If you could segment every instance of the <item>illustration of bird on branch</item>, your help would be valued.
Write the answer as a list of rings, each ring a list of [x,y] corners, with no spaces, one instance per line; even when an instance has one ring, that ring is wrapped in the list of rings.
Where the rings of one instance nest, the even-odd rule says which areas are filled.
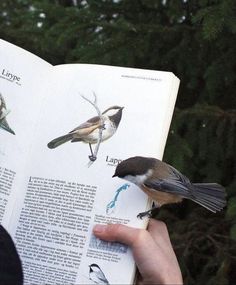
[[[53,149],[69,141],[73,143],[76,142],[81,142],[89,144],[91,154],[89,156],[90,161],[90,165],[97,159],[97,155],[100,143],[112,137],[116,132],[121,120],[123,107],[118,106],[114,106],[110,107],[101,113],[97,105],[97,98],[95,93],[93,93],[94,97],[94,101],[93,102],[88,99],[82,95],[82,98],[91,104],[96,110],[98,115],[91,118],[74,129],[70,132],[66,134],[54,139],[48,143],[48,148]],[[92,148],[92,144],[96,144],[94,151]]]
[[[10,127],[6,119],[7,115],[11,112],[10,111],[6,106],[6,103],[1,93],[0,94],[0,128],[14,135],[15,135],[15,133]]]

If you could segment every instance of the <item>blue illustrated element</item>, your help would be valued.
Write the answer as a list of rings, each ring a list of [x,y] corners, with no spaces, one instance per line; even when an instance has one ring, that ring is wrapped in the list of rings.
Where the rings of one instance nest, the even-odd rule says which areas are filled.
[[[130,185],[126,183],[122,185],[116,192],[115,196],[113,200],[107,204],[106,210],[106,214],[108,214],[108,215],[114,212],[117,200],[118,200],[118,197],[121,191],[126,190],[130,187]]]

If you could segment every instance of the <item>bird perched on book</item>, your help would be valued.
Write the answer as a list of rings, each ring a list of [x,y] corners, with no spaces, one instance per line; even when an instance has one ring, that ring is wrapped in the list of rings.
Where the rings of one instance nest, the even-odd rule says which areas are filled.
[[[123,107],[116,106],[112,106],[104,111],[102,114],[102,118],[96,116],[90,119],[84,123],[80,125],[67,134],[59,137],[55,139],[48,143],[48,147],[51,149],[55,148],[68,141],[75,142],[81,142],[88,143],[90,148],[91,153],[90,160],[94,160],[96,159],[93,152],[91,145],[97,143],[99,138],[99,131],[102,127],[102,133],[101,142],[105,141],[114,135],[118,127],[122,117],[122,113]]]
[[[14,135],[15,135],[14,131],[10,128],[6,119],[6,117],[9,113],[11,111],[7,109],[5,101],[1,93],[0,94],[0,128],[1,128],[10,133]]]
[[[99,284],[109,284],[109,283],[106,277],[105,276],[105,275],[101,269],[97,264],[92,264],[90,265],[89,266],[89,279],[93,281],[94,283]]]
[[[137,157],[132,157],[122,161],[117,167],[113,176],[116,177],[122,178],[135,184],[149,196],[155,202],[155,207],[148,211],[138,214],[138,217],[141,218],[147,215],[151,216],[153,210],[162,206],[162,205],[181,202],[185,198],[194,201],[214,213],[223,209],[226,205],[226,201],[225,196],[226,196],[225,189],[220,185],[216,183],[191,183],[189,179],[172,166],[155,158],[136,156]]]

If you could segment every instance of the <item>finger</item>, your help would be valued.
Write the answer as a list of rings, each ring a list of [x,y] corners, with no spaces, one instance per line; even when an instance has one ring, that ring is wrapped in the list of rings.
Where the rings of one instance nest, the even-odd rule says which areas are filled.
[[[171,244],[167,227],[165,223],[164,222],[153,219],[150,219],[149,222],[148,226],[148,230],[153,238],[155,242],[159,243],[157,244],[165,242],[166,243]]]
[[[124,243],[130,246],[133,246],[135,239],[139,233],[139,229],[120,224],[111,224],[107,225],[97,225],[93,228],[93,232],[97,237],[107,241],[116,241]],[[148,235],[148,232],[147,234],[145,230],[142,235]]]
[[[152,238],[158,247],[159,247],[168,255],[170,255],[175,256],[175,255],[170,239],[167,227],[165,223],[164,222],[152,219],[150,219],[148,227],[148,230]]]
[[[146,230],[134,228],[127,226],[119,224],[111,224],[109,225],[96,225],[93,230],[95,236],[103,240],[110,241],[114,241],[123,243],[131,247],[136,264],[140,271],[141,275],[146,275],[147,273],[151,275],[153,272],[153,265],[157,264],[156,258],[158,257],[152,253],[161,250],[156,244],[153,240],[150,234]]]

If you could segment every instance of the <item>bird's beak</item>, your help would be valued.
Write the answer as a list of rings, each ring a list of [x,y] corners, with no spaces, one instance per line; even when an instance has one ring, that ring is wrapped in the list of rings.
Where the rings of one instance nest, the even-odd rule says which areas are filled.
[[[113,178],[117,176],[115,173],[112,177]]]

